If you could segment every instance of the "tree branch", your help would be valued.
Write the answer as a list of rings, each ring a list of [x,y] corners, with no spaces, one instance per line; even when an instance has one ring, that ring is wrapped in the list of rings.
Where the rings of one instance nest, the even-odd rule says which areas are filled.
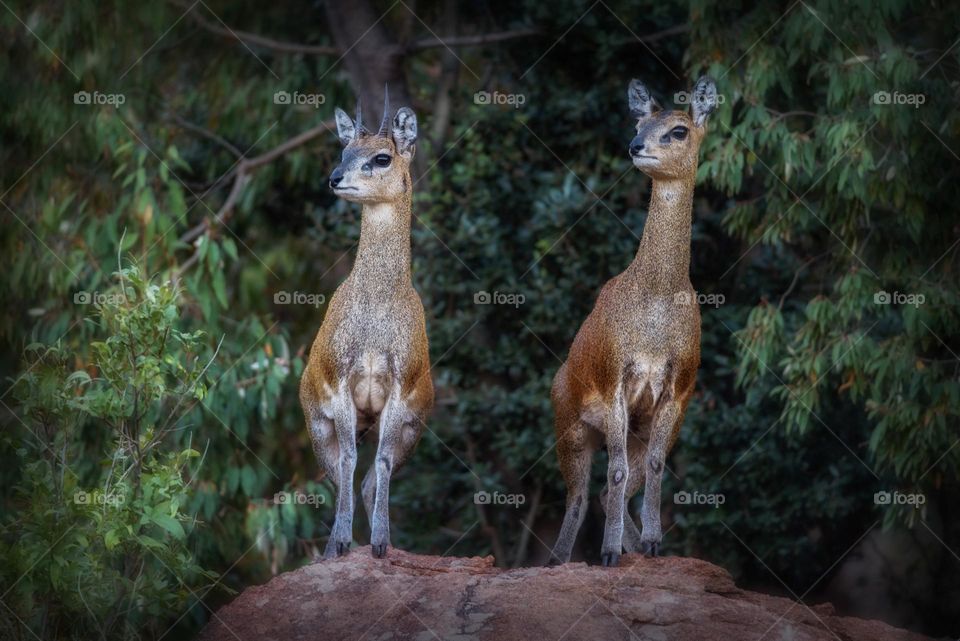
[[[221,224],[231,215],[239,200],[253,170],[269,163],[286,153],[308,142],[323,133],[332,131],[333,121],[323,121],[317,126],[305,131],[262,154],[251,158],[246,158],[241,155],[241,159],[233,170],[226,175],[234,175],[234,182],[226,199],[216,214],[211,218],[205,219],[192,228],[186,231],[180,238],[181,242],[190,243],[217,224]],[[178,273],[182,273],[196,262],[192,257],[183,264]]]
[[[309,129],[279,145],[271,150],[260,155],[244,161],[245,166],[249,169],[256,168],[271,162],[278,157],[308,142],[323,133],[328,132],[332,132],[335,125],[335,121],[331,120],[329,121],[323,121],[313,128]]]
[[[243,154],[238,148],[221,136],[183,119],[179,115],[174,115],[170,118],[174,123],[189,131],[193,132],[216,143],[238,158],[243,158]]]
[[[462,47],[475,46],[538,35],[540,31],[533,28],[515,30],[473,35],[427,38],[415,41],[407,45],[406,50],[412,52],[439,47]]]
[[[282,41],[213,23],[200,16],[197,11],[190,10],[189,14],[192,20],[205,29],[218,35],[245,43],[287,53],[295,53],[313,55],[338,55],[342,52],[338,47],[327,45],[311,45]],[[177,2],[172,2],[180,6],[185,6]]]
[[[339,55],[344,52],[339,47],[332,45],[312,45],[279,40],[215,23],[203,17],[196,11],[190,10],[189,14],[191,19],[206,30],[226,38],[284,53],[315,55]],[[432,37],[420,39],[410,43],[404,48],[406,52],[415,52],[438,47],[469,47],[527,37],[539,34],[539,30],[532,28],[527,28],[482,34],[461,36],[452,36],[444,38]],[[185,9],[189,6],[177,0],[168,0],[175,5]]]
[[[646,44],[651,44],[660,40],[668,38],[672,36],[688,32],[691,28],[689,24],[679,24],[664,29],[660,31],[645,35],[638,38],[631,38],[615,43],[618,45],[627,45],[638,42]]]

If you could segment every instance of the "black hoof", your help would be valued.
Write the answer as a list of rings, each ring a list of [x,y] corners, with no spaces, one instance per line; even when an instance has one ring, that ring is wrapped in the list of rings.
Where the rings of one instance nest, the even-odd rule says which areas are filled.
[[[556,558],[558,557],[551,556],[547,562],[545,567],[556,567],[564,564],[560,559]]]
[[[371,544],[372,553],[373,557],[378,558],[385,558],[388,546],[387,544]]]
[[[659,556],[660,542],[642,542],[641,546],[644,556],[651,557],[655,557]]]
[[[339,542],[333,539],[330,539],[327,544],[323,555],[324,559],[333,559],[347,554],[350,546],[350,541],[343,542]]]
[[[605,567],[614,567],[619,564],[620,554],[612,552],[607,552],[602,554],[602,565]]]

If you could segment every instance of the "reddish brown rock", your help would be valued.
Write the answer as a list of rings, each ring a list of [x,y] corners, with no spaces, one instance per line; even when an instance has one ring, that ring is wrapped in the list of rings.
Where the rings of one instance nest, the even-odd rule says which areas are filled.
[[[277,641],[360,639],[369,641],[441,639],[445,641],[534,639],[538,641],[635,639],[646,640],[738,641],[742,639],[876,641],[920,641],[927,638],[879,622],[836,616],[829,603],[810,608],[787,599],[739,590],[725,570],[698,559],[675,557],[649,559],[627,554],[616,569],[573,563],[561,567],[502,570],[494,567],[492,558],[446,558],[415,555],[391,549],[386,559],[374,559],[364,547],[336,560],[324,561],[278,576],[263,586],[250,588],[217,612],[200,637],[206,641]]]

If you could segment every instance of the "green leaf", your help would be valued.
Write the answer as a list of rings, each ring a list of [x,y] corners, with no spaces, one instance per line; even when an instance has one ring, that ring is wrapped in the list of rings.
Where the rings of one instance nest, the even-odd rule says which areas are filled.
[[[216,269],[213,273],[212,285],[217,299],[223,309],[228,308],[228,304],[224,272],[222,269]]]
[[[227,254],[232,260],[237,261],[238,259],[238,254],[236,245],[232,238],[225,238],[222,243],[224,250]]]
[[[109,530],[104,537],[104,542],[106,549],[111,551],[117,547],[120,542],[120,538],[118,532],[115,530]]]
[[[164,512],[156,511],[149,514],[149,520],[162,528],[179,540],[185,539],[185,533],[183,528],[179,521]]]

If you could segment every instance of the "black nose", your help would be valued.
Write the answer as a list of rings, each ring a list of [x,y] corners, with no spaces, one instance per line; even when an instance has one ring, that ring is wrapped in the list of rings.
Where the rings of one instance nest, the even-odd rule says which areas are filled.
[[[338,167],[330,176],[329,180],[330,188],[335,189],[343,179],[343,174],[342,170]]]
[[[638,137],[635,137],[631,142],[629,148],[629,152],[631,156],[637,156],[643,151],[644,147],[644,141]]]

